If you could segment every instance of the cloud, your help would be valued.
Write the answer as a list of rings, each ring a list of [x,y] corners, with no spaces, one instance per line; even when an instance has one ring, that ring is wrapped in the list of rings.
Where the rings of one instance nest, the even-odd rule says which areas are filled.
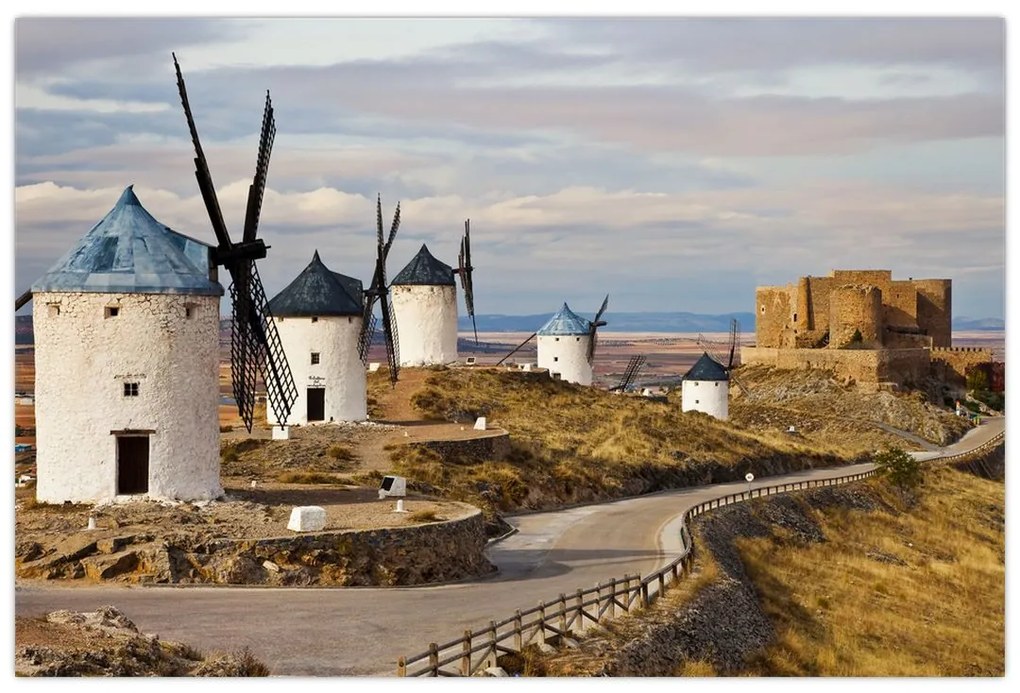
[[[237,36],[251,26],[247,23],[236,21],[227,22],[195,18],[69,18],[23,17],[15,21],[15,62],[18,78],[42,74],[59,74],[77,70],[96,62],[113,61],[120,65],[140,67],[138,58],[160,55],[168,57],[171,49],[211,42]]]
[[[367,279],[374,255],[374,200],[381,191],[388,216],[401,199],[404,222],[392,254],[391,275],[425,242],[446,262],[454,260],[464,217],[472,218],[480,311],[520,312],[553,309],[562,298],[596,304],[608,290],[618,310],[729,310],[749,306],[755,286],[842,266],[891,267],[899,276],[964,276],[954,295],[972,314],[982,292],[1001,292],[1003,228],[1003,23],[999,20],[544,20],[515,22],[512,31],[449,30],[449,22],[393,25],[332,21],[291,34],[285,22],[201,20],[18,22],[16,149],[17,284],[28,284],[106,213],[129,182],[155,217],[184,233],[213,240],[195,182],[191,151],[168,51],[179,46],[192,104],[229,227],[240,231],[266,88],[272,91],[279,126],[260,233],[273,250],[259,267],[270,294],[290,281],[318,247],[331,268]],[[380,34],[395,38],[413,33],[429,33],[392,49],[368,49]],[[330,36],[358,39],[325,51]],[[314,27],[316,46],[300,45]]]
[[[701,19],[692,18],[547,20],[546,24],[573,44],[617,51],[631,59],[680,63],[697,70],[763,72],[810,65],[849,64],[895,65],[914,64],[954,64],[976,69],[1001,72],[1004,67],[1005,23],[1001,18],[884,18],[867,19],[747,18]]]

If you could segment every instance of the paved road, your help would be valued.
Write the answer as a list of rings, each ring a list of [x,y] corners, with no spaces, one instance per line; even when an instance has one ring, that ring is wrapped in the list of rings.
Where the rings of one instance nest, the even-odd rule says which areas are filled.
[[[727,483],[673,491],[592,506],[511,518],[520,532],[491,548],[490,559],[501,568],[499,574],[490,579],[448,586],[408,588],[359,588],[95,587],[17,586],[14,604],[18,615],[37,614],[56,609],[90,610],[108,603],[122,609],[143,631],[186,642],[204,650],[232,650],[247,646],[278,675],[305,675],[393,674],[398,656],[419,653],[429,641],[443,641],[538,603],[625,573],[647,573],[671,559],[679,549],[678,517],[693,504],[747,488],[745,483]],[[871,468],[869,464],[850,467],[814,470],[755,480],[753,487],[806,479],[824,479]],[[974,448],[1004,428],[1003,419],[989,419],[942,455]],[[926,458],[939,453],[915,453]]]

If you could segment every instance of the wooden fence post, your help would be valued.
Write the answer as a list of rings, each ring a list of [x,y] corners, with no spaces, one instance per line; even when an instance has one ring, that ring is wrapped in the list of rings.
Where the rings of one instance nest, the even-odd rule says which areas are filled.
[[[609,615],[610,619],[616,618],[615,617],[617,590],[617,579],[613,577],[610,583],[610,592]]]
[[[522,619],[520,610],[516,610],[514,619],[515,649],[520,653],[523,649]]]
[[[565,634],[567,630],[566,623],[566,598],[564,593],[560,593],[559,598],[559,628],[561,632]]]
[[[577,632],[579,633],[583,630],[584,624],[584,620],[583,597],[581,589],[577,589],[576,593],[577,625]]]
[[[472,630],[465,630],[462,645],[462,652],[460,670],[461,668],[461,675],[466,677],[471,676],[471,660],[472,638]]]
[[[641,580],[639,584],[640,594],[640,604],[641,608],[646,608],[649,606],[648,589],[648,583]]]
[[[495,621],[489,621],[490,625],[489,629],[490,635],[490,647],[487,656],[487,661],[488,667],[494,667],[498,666],[497,631]]]
[[[404,656],[400,656],[398,659],[397,677],[406,677],[406,660]]]
[[[545,608],[546,610],[545,602],[541,601],[539,604],[539,642],[543,644],[546,642],[546,628],[545,630],[546,617]]]
[[[435,677],[438,676],[438,671],[439,667],[438,663],[439,659],[438,654],[438,648],[437,643],[433,642],[429,644],[429,667],[430,675]]]

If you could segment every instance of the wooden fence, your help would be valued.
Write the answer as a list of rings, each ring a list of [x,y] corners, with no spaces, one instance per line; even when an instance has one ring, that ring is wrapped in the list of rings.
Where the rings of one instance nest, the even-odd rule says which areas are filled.
[[[490,621],[488,626],[479,630],[465,630],[463,636],[444,643],[430,643],[427,651],[413,656],[398,658],[397,676],[470,676],[497,665],[499,655],[520,653],[526,646],[571,636],[589,626],[652,604],[682,577],[690,573],[693,561],[693,542],[688,523],[691,519],[716,508],[760,497],[800,490],[839,485],[868,478],[878,473],[873,470],[830,478],[783,483],[730,494],[697,504],[685,512],[681,524],[681,532],[684,548],[681,554],[664,566],[643,578],[636,574],[622,576],[570,594],[561,593],[558,597],[499,621]],[[929,460],[950,463],[980,456],[1003,441],[1004,431],[971,451]]]

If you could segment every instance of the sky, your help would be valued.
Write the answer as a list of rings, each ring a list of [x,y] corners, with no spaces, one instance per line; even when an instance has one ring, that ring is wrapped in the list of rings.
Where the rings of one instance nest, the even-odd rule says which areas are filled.
[[[193,155],[169,53],[176,51],[227,224],[239,236],[255,160],[265,90],[272,93],[278,127],[259,233],[272,248],[258,268],[271,297],[307,266],[316,248],[329,268],[369,281],[374,259],[375,197],[381,193],[387,220],[399,199],[403,222],[390,255],[389,276],[393,277],[424,243],[447,264],[455,264],[464,219],[471,218],[476,312],[513,314],[552,312],[565,300],[582,313],[592,313],[608,292],[611,311],[751,312],[755,288],[839,269],[891,268],[895,278],[951,277],[954,316],[1004,317],[1005,268],[1004,31],[1003,19],[582,18],[562,19],[178,19],[19,19],[15,21],[15,294],[22,292],[109,211],[129,183],[153,216],[176,230],[211,243],[214,239],[193,173]]]

